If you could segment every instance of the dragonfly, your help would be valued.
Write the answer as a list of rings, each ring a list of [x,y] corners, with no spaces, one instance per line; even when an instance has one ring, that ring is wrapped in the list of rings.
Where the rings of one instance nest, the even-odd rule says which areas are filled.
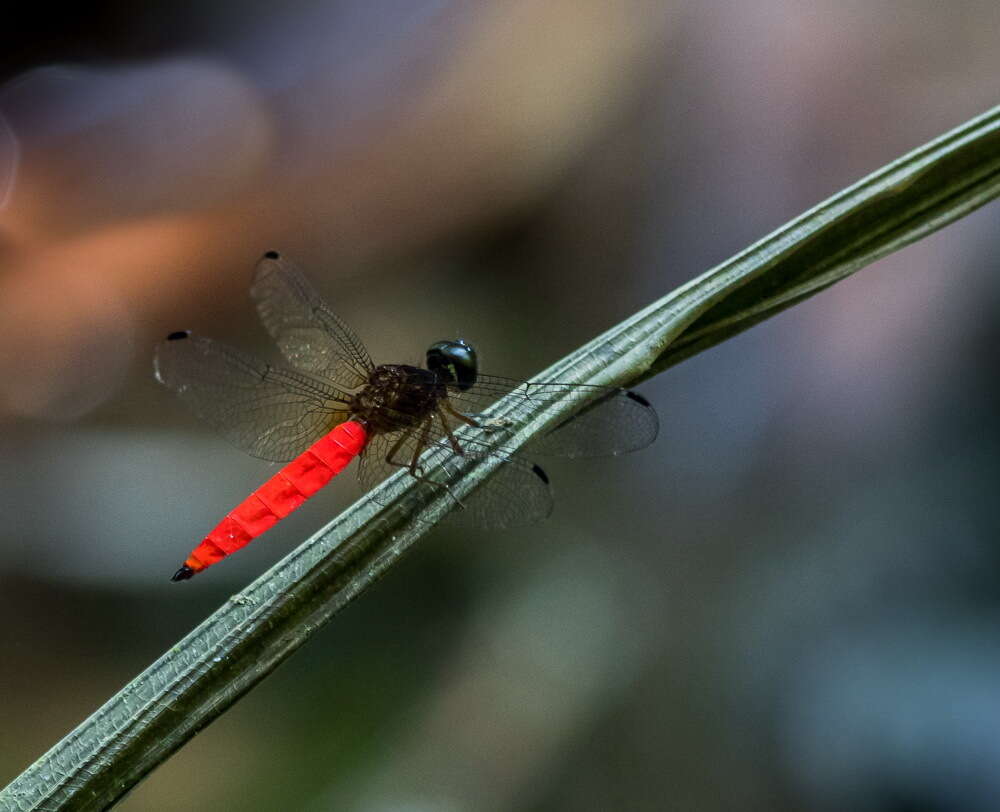
[[[645,397],[624,388],[549,382],[530,382],[479,373],[476,349],[463,339],[439,341],[427,348],[424,367],[401,364],[375,365],[358,335],[329,308],[294,262],[271,250],[258,261],[250,291],[260,318],[287,364],[273,364],[212,339],[183,331],[173,332],[155,347],[155,379],[178,395],[182,403],[238,447],[257,458],[286,464],[227,515],[193,550],[171,579],[182,582],[240,549],[294,511],[357,458],[360,484],[377,501],[400,498],[383,496],[375,486],[392,474],[404,470],[416,483],[404,493],[405,507],[416,507],[435,494],[449,493],[458,463],[467,458],[497,462],[492,478],[460,499],[454,496],[453,515],[469,526],[497,529],[533,523],[549,516],[553,503],[548,474],[524,454],[569,457],[613,456],[649,446],[658,434],[658,415]],[[535,415],[571,403],[571,413],[546,434],[515,450],[512,441],[520,422],[489,416],[488,407],[505,396],[526,404]]]

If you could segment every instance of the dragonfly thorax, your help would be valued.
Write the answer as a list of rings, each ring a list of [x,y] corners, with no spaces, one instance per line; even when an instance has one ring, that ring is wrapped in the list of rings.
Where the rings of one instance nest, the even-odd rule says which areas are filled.
[[[447,385],[432,371],[409,365],[379,365],[370,374],[366,386],[355,395],[351,403],[351,412],[354,417],[363,421],[371,432],[389,432],[400,428],[419,425],[426,417],[434,412],[440,400],[447,396]]]

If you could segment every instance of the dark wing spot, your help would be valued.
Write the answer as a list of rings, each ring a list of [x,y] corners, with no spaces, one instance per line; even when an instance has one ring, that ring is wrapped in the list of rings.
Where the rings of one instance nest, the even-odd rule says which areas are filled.
[[[641,395],[635,392],[631,391],[627,391],[626,396],[642,405],[647,407],[651,407],[650,402]]]
[[[186,339],[190,336],[190,331],[177,331],[169,334],[166,340],[171,341]]]
[[[537,464],[533,464],[532,469],[533,471],[545,484],[549,484],[549,478],[543,469]]]
[[[280,258],[279,252],[271,250],[264,253],[264,257],[268,259],[275,260]]]

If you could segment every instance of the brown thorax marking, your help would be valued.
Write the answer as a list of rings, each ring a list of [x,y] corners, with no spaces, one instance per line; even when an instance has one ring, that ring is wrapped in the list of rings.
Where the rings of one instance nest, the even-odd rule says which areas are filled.
[[[351,398],[350,409],[352,415],[366,424],[370,432],[389,432],[401,428],[417,426],[435,411],[440,401],[447,399],[447,389],[444,383],[439,381],[434,373],[429,370],[407,365],[380,365],[372,371],[364,388]]]

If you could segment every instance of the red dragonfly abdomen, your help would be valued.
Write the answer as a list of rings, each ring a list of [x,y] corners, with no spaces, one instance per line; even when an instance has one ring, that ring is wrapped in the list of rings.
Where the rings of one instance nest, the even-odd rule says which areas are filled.
[[[360,422],[348,421],[338,426],[285,466],[229,513],[192,552],[172,580],[184,580],[240,549],[300,506],[338,474],[361,452],[367,440],[367,431]]]

